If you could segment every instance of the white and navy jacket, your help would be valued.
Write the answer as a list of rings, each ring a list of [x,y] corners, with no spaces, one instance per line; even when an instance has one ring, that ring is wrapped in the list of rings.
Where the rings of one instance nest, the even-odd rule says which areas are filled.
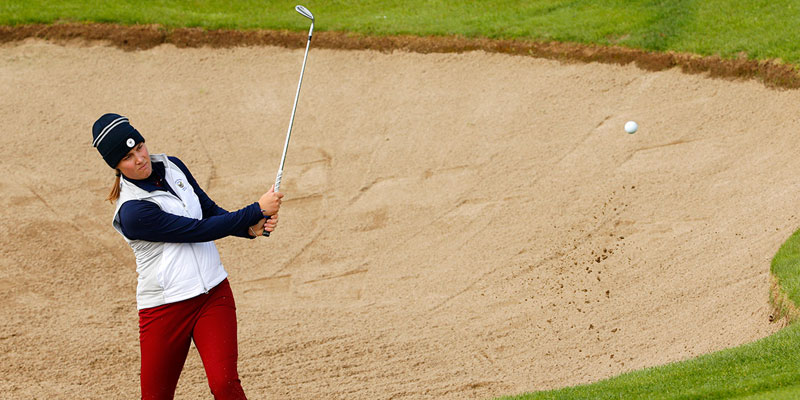
[[[217,206],[202,190],[187,168],[179,159],[162,154],[150,155],[153,171],[149,178],[139,181],[126,179],[124,175],[120,181],[121,189],[112,224],[133,249],[136,260],[138,277],[137,294],[137,309],[142,309],[185,300],[207,292],[225,279],[227,275],[213,240],[232,235],[250,238],[246,230],[263,218],[257,202],[235,212],[229,212]]]

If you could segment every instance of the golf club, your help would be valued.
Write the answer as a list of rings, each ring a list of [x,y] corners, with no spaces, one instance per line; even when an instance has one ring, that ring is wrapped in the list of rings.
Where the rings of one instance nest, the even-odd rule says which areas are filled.
[[[274,192],[279,192],[280,185],[281,181],[287,152],[297,105],[304,72],[309,49],[314,27],[314,16],[308,9],[301,5],[296,5],[295,10],[305,17],[311,20],[311,25],[309,30],[307,43],[303,60],[300,77],[298,84],[295,98],[284,147],[274,187]],[[265,229],[262,235],[269,237],[270,233]]]

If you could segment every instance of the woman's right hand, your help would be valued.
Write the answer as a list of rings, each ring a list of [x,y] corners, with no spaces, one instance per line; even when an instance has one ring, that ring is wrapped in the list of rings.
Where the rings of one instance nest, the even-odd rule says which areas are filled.
[[[273,232],[275,229],[278,222],[278,214],[272,214],[269,219],[263,220],[265,221],[263,225],[262,231]]]
[[[282,198],[284,194],[280,192],[274,192],[274,184],[268,192],[264,193],[258,201],[263,214],[266,217],[276,214],[279,210],[282,202]]]

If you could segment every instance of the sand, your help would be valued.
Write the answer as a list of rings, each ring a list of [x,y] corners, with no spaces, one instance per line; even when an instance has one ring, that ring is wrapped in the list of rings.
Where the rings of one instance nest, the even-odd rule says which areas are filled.
[[[281,189],[286,193],[279,228],[269,239],[226,238],[217,242],[239,306],[240,375],[249,398],[404,399],[485,398],[591,382],[633,370],[698,356],[765,337],[781,327],[769,321],[769,262],[780,245],[798,227],[797,199],[800,92],[769,89],[756,82],[714,79],[673,70],[647,72],[632,66],[577,64],[475,51],[455,55],[311,49]],[[179,49],[169,44],[141,51],[124,51],[100,42],[61,45],[30,39],[0,45],[0,233],[0,299],[0,398],[137,398],[139,363],[133,253],[110,225],[113,207],[105,200],[114,175],[91,146],[91,123],[105,111],[125,114],[146,139],[150,151],[181,157],[210,196],[226,209],[238,209],[256,200],[273,182],[283,144],[303,54],[302,49],[251,47]],[[177,399],[211,398],[198,354],[192,349],[177,390]],[[623,131],[626,120],[637,120],[641,129],[632,136]]]

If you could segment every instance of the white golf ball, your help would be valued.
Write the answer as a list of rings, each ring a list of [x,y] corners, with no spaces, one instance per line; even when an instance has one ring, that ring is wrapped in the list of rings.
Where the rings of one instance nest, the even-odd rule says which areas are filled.
[[[627,133],[631,134],[635,133],[638,129],[638,124],[633,121],[629,121],[625,123],[624,128]]]

